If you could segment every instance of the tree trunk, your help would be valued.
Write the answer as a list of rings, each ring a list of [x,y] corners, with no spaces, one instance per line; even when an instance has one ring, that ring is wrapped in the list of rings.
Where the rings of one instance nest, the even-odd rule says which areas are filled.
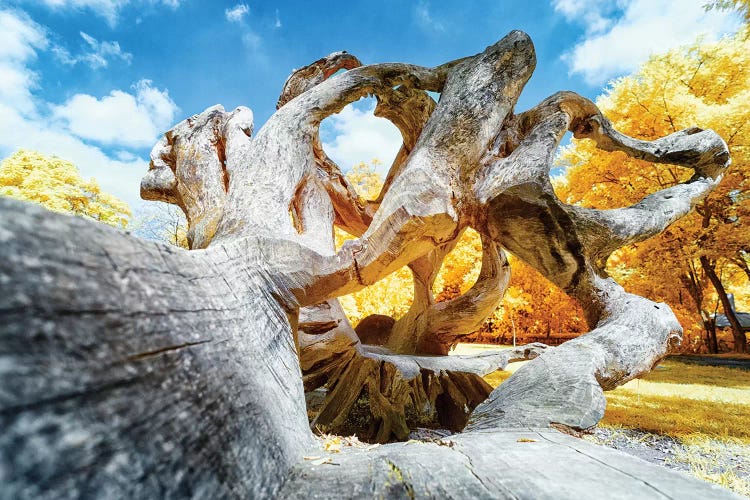
[[[716,322],[714,318],[710,318],[704,321],[704,328],[706,332],[707,338],[707,344],[710,354],[719,354],[719,349],[716,331]]]
[[[170,246],[144,241],[80,218],[55,215],[31,205],[0,198],[0,280],[4,287],[0,299],[0,428],[0,471],[4,471],[0,495],[5,498],[140,498],[170,496],[215,498],[272,496],[286,477],[286,472],[313,443],[306,418],[302,384],[291,330],[290,315],[274,297],[281,293],[277,279],[258,264],[246,265],[247,255],[238,248],[225,247],[212,253],[189,252]]]
[[[30,204],[0,198],[0,278],[5,293],[0,294],[0,427],[1,496],[9,498],[155,498],[159,497],[254,498],[429,497],[437,494],[482,498],[597,498],[616,488],[632,498],[661,494],[672,497],[735,498],[725,489],[553,431],[495,430],[461,434],[433,442],[410,442],[331,453],[311,434],[306,421],[301,376],[292,339],[293,317],[282,305],[287,293],[273,263],[251,246],[224,246],[212,251],[190,252],[162,244],[139,240],[111,228],[87,220],[51,213]],[[502,462],[503,475],[497,476],[496,461]],[[550,467],[549,463],[566,463],[566,468]]]
[[[747,341],[745,333],[736,315],[721,281],[715,270],[715,264],[711,263],[706,256],[701,256],[700,261],[703,268],[715,289],[722,304],[723,309],[731,327],[734,339],[734,351],[738,353],[747,353]]]
[[[716,334],[716,329],[715,318],[710,315],[703,307],[704,298],[702,285],[697,275],[697,271],[691,261],[689,265],[687,272],[680,278],[687,289],[692,298],[701,321],[705,334],[704,341],[709,354],[718,354],[718,344]]]

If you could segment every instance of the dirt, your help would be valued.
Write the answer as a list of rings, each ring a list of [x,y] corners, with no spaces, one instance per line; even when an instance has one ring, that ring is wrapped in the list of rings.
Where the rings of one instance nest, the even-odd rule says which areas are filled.
[[[750,481],[750,447],[745,445],[721,443],[708,448],[682,443],[679,439],[632,429],[596,428],[593,433],[585,436],[588,441],[616,449],[653,463],[672,469],[688,472],[695,466],[704,467],[707,474],[720,474],[730,471],[746,481]]]

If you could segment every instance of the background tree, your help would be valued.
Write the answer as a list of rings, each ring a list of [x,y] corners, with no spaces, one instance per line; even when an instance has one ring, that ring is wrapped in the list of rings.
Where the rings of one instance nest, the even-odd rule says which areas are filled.
[[[87,180],[81,177],[77,168],[70,162],[54,156],[46,156],[36,152],[22,149],[14,153],[0,163],[0,194],[21,200],[35,202],[50,210],[63,213],[69,213],[90,218],[113,226],[123,228],[127,226],[131,211],[125,202],[109,194],[103,192],[94,178]]]
[[[706,10],[709,11],[714,9],[725,10],[736,10],[744,17],[746,21],[750,21],[750,0],[712,0],[705,5]]]
[[[515,337],[517,343],[541,342],[554,345],[588,331],[583,311],[578,303],[532,268],[520,260],[511,256],[510,260],[512,269],[510,282],[502,303],[495,313],[470,340],[493,343],[508,344]]]
[[[741,305],[747,296],[747,261],[750,236],[750,199],[748,193],[750,174],[750,45],[748,27],[744,27],[736,34],[715,42],[698,42],[649,59],[634,75],[616,80],[596,102],[612,121],[613,125],[627,134],[649,140],[671,133],[691,124],[715,130],[727,141],[734,161],[718,189],[698,206],[697,210],[673,225],[661,235],[620,251],[610,261],[610,268],[631,290],[668,302],[694,334],[700,324],[710,351],[716,351],[717,347],[713,335],[711,294],[716,294],[733,326],[734,350],[745,353],[747,340],[731,311],[725,288],[735,292]],[[591,140],[574,141],[562,154],[561,162],[568,167],[567,181],[558,185],[557,193],[567,202],[602,208],[615,208],[636,202],[644,195],[688,179],[691,174],[687,169],[671,166],[665,168],[618,153],[607,153],[596,149]],[[715,283],[713,293],[708,287],[710,282]]]
[[[188,249],[187,230],[187,222],[184,214],[180,208],[171,204],[155,202],[143,207],[138,207],[129,228],[132,233],[141,238],[158,241],[163,241],[182,248]]]

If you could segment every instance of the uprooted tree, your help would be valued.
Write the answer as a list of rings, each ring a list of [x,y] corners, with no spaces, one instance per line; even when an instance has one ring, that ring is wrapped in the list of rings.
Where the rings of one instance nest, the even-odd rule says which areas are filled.
[[[730,161],[726,144],[713,131],[691,128],[654,141],[640,141],[617,132],[591,101],[570,92],[557,93],[528,111],[515,115],[513,108],[536,63],[533,46],[525,33],[513,32],[482,53],[433,68],[394,63],[365,66],[347,52],[335,53],[293,73],[285,84],[276,112],[254,136],[251,111],[243,106],[229,113],[217,105],[176,125],[153,150],[151,166],[141,185],[142,197],[176,204],[186,213],[191,252],[145,241],[83,221],[49,214],[16,202],[0,201],[0,266],[2,333],[0,344],[2,455],[0,474],[17,494],[154,494],[215,495],[322,494],[317,478],[326,480],[332,496],[383,493],[410,495],[444,491],[477,496],[506,496],[533,489],[538,496],[556,491],[538,477],[515,482],[527,473],[508,464],[504,481],[479,462],[517,446],[516,436],[531,429],[585,430],[600,421],[606,404],[602,393],[649,371],[682,331],[669,307],[626,292],[604,272],[607,258],[618,247],[653,236],[684,215],[716,186]],[[507,285],[510,271],[504,248],[525,261],[581,303],[592,331],[555,349],[535,345],[474,356],[445,356],[461,337],[474,331],[497,306]],[[696,174],[688,181],[657,192],[628,208],[601,210],[565,205],[554,194],[548,174],[558,143],[567,130],[607,151],[619,151],[648,161],[689,166]],[[377,97],[376,114],[392,121],[402,133],[403,143],[377,199],[362,200],[320,146],[320,121],[367,94]],[[334,430],[348,428],[354,408],[366,400],[369,438],[379,441],[405,438],[414,422],[430,422],[461,432],[446,442],[341,455],[343,474],[307,467],[300,456],[313,446],[303,393],[323,386],[328,390],[313,423]],[[560,479],[582,467],[602,469],[568,491],[591,495],[599,481],[647,473],[656,476],[627,488],[699,491],[706,486],[660,473],[608,451],[606,468],[584,443],[570,444],[561,433],[537,430],[547,455],[567,462],[566,474],[545,473],[541,479]],[[404,318],[369,321],[355,333],[335,298],[370,285],[407,264],[414,276],[414,302]],[[430,290],[443,260],[469,226],[482,234],[482,267],[477,283],[464,295],[437,304]],[[480,377],[516,359],[532,359],[494,392]],[[334,225],[359,238],[335,249]],[[437,104],[426,91],[441,93]]]

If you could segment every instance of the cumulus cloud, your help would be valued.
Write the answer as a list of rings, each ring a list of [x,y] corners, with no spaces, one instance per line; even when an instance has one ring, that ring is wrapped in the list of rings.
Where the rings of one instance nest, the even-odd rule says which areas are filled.
[[[381,160],[380,173],[385,176],[402,143],[402,137],[397,128],[387,120],[373,115],[375,103],[363,110],[350,105],[346,107],[337,115],[333,115],[325,120],[322,125],[323,137],[328,136],[332,139],[328,141],[323,141],[324,150],[344,171],[348,170],[353,166],[361,162],[369,162],[374,159]]]
[[[670,0],[620,0],[614,3],[609,3],[590,0],[553,0],[553,7],[570,21],[582,24],[587,35],[569,51],[563,55],[563,60],[567,63],[571,73],[582,75],[590,85],[599,85],[614,77],[632,72],[653,53],[658,53],[694,41],[700,34],[709,39],[717,39],[720,35],[736,30],[740,24],[737,16],[731,12],[714,10],[709,12],[704,11],[705,0],[682,0],[678,2]]]
[[[44,28],[32,20],[25,13],[13,11],[0,11],[0,103],[11,104],[21,113],[31,113],[34,109],[31,91],[37,87],[38,75],[26,65],[36,59],[36,50],[47,48],[48,44]]]
[[[249,13],[249,7],[245,4],[238,4],[231,8],[225,9],[225,15],[227,20],[231,22],[239,23],[243,21],[244,17]]]
[[[561,14],[570,22],[579,22],[585,26],[587,33],[596,33],[601,32],[610,27],[617,12],[622,7],[623,1],[615,2],[603,2],[599,0],[553,0],[553,6],[555,11]]]
[[[21,11],[0,11],[0,118],[0,157],[4,157],[21,148],[33,149],[48,155],[55,155],[73,162],[85,177],[95,177],[103,189],[123,199],[132,205],[139,203],[139,180],[148,167],[141,148],[150,146],[158,137],[159,133],[170,126],[177,108],[166,90],[160,90],[147,80],[138,81],[129,91],[115,90],[101,99],[81,93],[60,105],[45,101],[34,94],[39,76],[31,68],[38,52],[50,48],[46,30]],[[106,152],[104,144],[121,146],[111,154]]]
[[[76,56],[72,56],[68,50],[61,46],[56,46],[51,49],[59,61],[68,65],[74,65],[80,63],[86,64],[93,69],[104,68],[108,66],[110,60],[121,60],[128,64],[132,63],[132,54],[127,52],[123,51],[117,41],[100,41],[84,32],[79,33],[86,46],[86,50]]]
[[[0,116],[4,116],[0,123],[0,156],[4,157],[21,148],[35,150],[47,155],[53,155],[73,162],[85,178],[94,177],[104,191],[112,194],[133,205],[140,203],[139,190],[140,179],[148,168],[148,161],[135,155],[112,158],[98,147],[88,144],[72,135],[65,130],[54,127],[42,119],[30,119],[21,115],[13,108],[0,103]]]
[[[265,63],[265,57],[261,49],[263,40],[261,36],[245,21],[245,17],[249,14],[250,10],[247,4],[236,4],[234,7],[225,9],[225,16],[228,21],[239,26],[238,30],[241,34],[241,39],[244,46],[249,49],[251,54],[256,58],[257,62],[261,61]],[[278,9],[277,9],[274,27],[277,28],[281,27],[281,22],[278,16]]]
[[[100,99],[87,94],[76,94],[61,105],[52,107],[53,117],[62,121],[68,130],[78,137],[108,145],[117,145],[135,147],[147,147],[152,145],[159,133],[171,125],[178,109],[166,90],[160,90],[152,86],[152,81],[142,80],[132,86],[133,94],[116,89],[108,95]]]

